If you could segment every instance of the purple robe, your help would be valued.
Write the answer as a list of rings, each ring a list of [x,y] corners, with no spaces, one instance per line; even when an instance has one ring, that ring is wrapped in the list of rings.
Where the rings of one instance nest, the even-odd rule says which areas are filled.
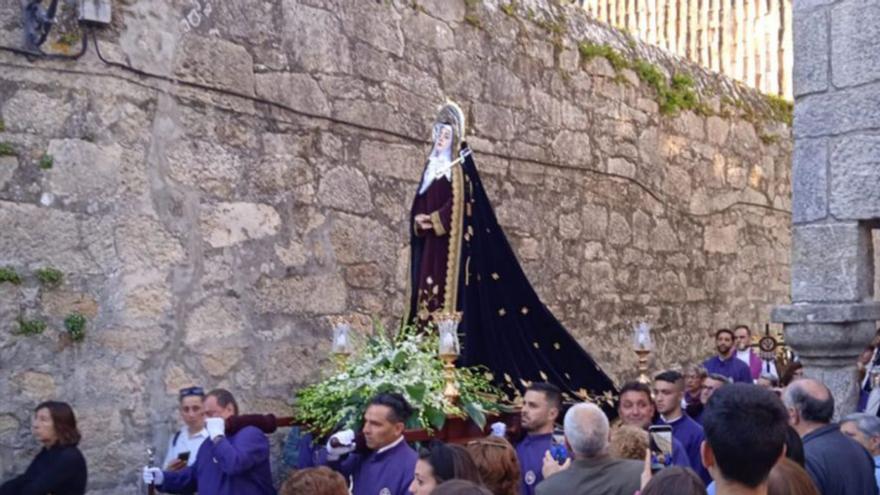
[[[708,472],[702,464],[700,453],[700,446],[704,438],[703,428],[696,422],[683,412],[679,418],[670,422],[667,422],[661,418],[657,419],[657,424],[667,424],[672,426],[673,434],[673,438],[679,441],[684,449],[690,462],[690,467],[707,483],[711,482],[711,477]],[[675,450],[675,446],[673,446],[673,454]]]
[[[673,436],[672,441],[672,457],[670,461],[670,465],[682,467],[688,467],[698,471],[698,469],[693,466],[686,450],[681,442]]]
[[[717,355],[703,362],[703,367],[710,373],[716,373],[731,378],[734,382],[747,383],[752,383],[750,367],[740,360],[735,355],[723,360]]]
[[[552,433],[537,435],[528,435],[516,445],[516,453],[520,464],[521,482],[521,493],[524,495],[534,495],[536,486],[539,482],[543,480],[542,470],[545,453],[550,450],[553,444],[553,437]]]
[[[386,495],[408,495],[410,485],[414,477],[415,466],[419,455],[407,444],[405,440],[401,440],[398,444],[383,452],[374,451],[366,454],[353,453],[344,458],[337,461],[327,461],[322,458],[320,464],[324,464],[341,473],[345,478],[353,477],[352,490],[352,495]]]
[[[211,440],[204,441],[199,449],[195,464],[179,471],[164,471],[164,481],[158,490],[170,493],[190,493],[194,491],[207,495],[275,495],[277,491],[273,488],[269,456],[269,443],[264,433],[254,426],[247,426],[231,436],[221,438],[216,444]]]
[[[413,218],[418,214],[425,214],[431,216],[433,229],[423,230],[413,222],[414,234],[424,240],[417,275],[417,291],[418,310],[425,304],[429,313],[444,308],[449,248],[453,198],[451,182],[444,177],[439,177],[430,184],[423,194],[417,194],[413,205],[412,214]]]

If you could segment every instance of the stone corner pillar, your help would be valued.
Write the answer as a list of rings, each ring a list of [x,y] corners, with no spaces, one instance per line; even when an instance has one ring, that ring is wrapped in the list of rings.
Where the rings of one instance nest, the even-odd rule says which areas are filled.
[[[863,35],[867,27],[880,25],[880,2],[815,0],[793,2],[794,67],[793,74],[795,104],[793,133],[795,138],[792,169],[792,234],[791,305],[776,307],[772,313],[773,320],[784,324],[786,341],[803,361],[806,375],[822,381],[831,389],[836,401],[835,413],[838,417],[853,410],[857,404],[856,359],[873,337],[880,314],[880,305],[873,296],[874,277],[872,231],[880,226],[880,171],[877,165],[880,143],[876,130],[880,125],[880,105],[866,106],[864,102],[880,100],[880,37]]]
[[[835,397],[835,418],[853,411],[858,401],[859,387],[855,363],[865,346],[875,335],[875,321],[880,319],[880,302],[846,304],[826,304],[804,303],[775,307],[771,316],[772,320],[784,324],[785,341],[798,355],[805,367],[805,374],[826,384]]]

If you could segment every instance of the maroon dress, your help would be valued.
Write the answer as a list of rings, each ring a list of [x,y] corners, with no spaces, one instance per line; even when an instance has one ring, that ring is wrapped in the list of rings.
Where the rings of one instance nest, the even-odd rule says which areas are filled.
[[[432,182],[424,193],[416,196],[412,210],[413,218],[420,213],[431,216],[434,228],[425,230],[413,223],[415,235],[423,241],[422,252],[418,263],[417,282],[415,287],[417,291],[418,311],[420,315],[426,310],[432,312],[443,308],[447,273],[453,194],[450,180],[444,177],[439,177]]]

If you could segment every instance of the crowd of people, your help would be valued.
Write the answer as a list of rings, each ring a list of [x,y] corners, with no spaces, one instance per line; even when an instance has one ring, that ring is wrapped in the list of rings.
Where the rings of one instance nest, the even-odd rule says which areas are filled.
[[[804,377],[797,361],[778,374],[776,368],[763,361],[754,363],[748,327],[716,332],[716,355],[699,365],[656,373],[651,383],[631,382],[621,385],[614,412],[590,403],[563,404],[561,391],[550,383],[531,383],[523,395],[518,430],[496,422],[489,435],[458,444],[432,441],[415,450],[404,438],[405,424],[414,411],[401,394],[383,393],[372,398],[365,409],[361,431],[340,430],[319,444],[312,442],[276,493],[270,467],[270,444],[265,433],[254,425],[230,427],[229,419],[240,414],[236,399],[228,390],[188,387],[179,392],[180,430],[171,436],[161,465],[142,468],[143,482],[161,492],[212,495],[314,494],[319,495],[489,494],[502,495],[608,494],[613,495],[702,495],[706,494],[837,495],[877,495],[880,484],[880,417],[869,411],[846,415],[834,424],[834,397],[823,383]],[[70,495],[86,493],[86,462],[77,447],[80,437],[72,408],[63,402],[44,402],[35,407],[32,429],[43,448],[24,473],[0,485],[0,495],[41,494]],[[863,358],[863,396],[876,393],[871,381],[877,352]]]

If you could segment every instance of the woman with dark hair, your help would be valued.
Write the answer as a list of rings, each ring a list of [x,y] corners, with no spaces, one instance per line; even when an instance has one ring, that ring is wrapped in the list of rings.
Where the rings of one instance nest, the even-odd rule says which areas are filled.
[[[793,427],[789,425],[787,428],[785,444],[787,458],[795,462],[803,468],[805,465],[805,456],[803,444],[801,437]]]
[[[701,478],[692,469],[675,466],[672,466],[661,470],[655,475],[650,480],[640,492],[640,495],[706,495],[706,488]]]
[[[48,401],[40,404],[35,408],[32,424],[32,434],[43,446],[24,474],[12,479],[0,486],[0,495],[83,495],[86,489],[87,471],[85,459],[77,447],[81,437],[76,425],[76,420],[72,409],[66,402]]]
[[[784,371],[780,379],[780,387],[786,387],[792,382],[803,377],[803,364],[799,361],[794,361],[789,364]]]
[[[481,483],[480,473],[469,452],[462,446],[452,444],[448,445],[441,442],[432,442],[428,449],[421,450],[415,469],[414,478],[409,488],[410,493],[417,495],[426,495],[431,493],[437,485],[452,479],[461,479]]]

